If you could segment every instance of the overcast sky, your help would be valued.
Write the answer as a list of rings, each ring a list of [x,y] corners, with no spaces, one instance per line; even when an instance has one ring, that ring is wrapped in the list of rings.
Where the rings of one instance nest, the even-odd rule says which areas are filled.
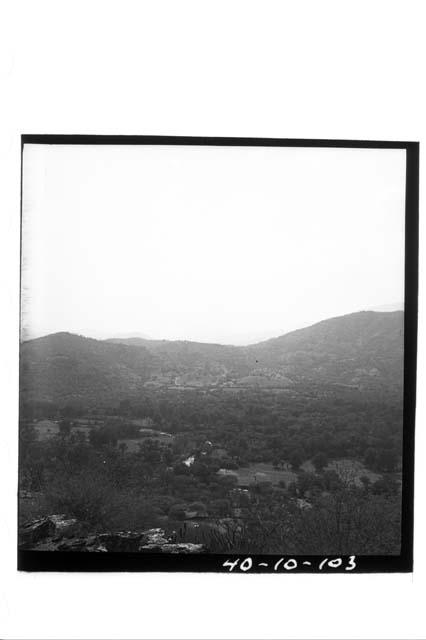
[[[403,276],[404,250],[405,150],[221,147],[24,145],[23,216],[22,325],[24,339],[64,330],[98,338],[141,334],[152,338],[181,339],[241,344],[275,336],[329,317],[401,303],[404,298]]]

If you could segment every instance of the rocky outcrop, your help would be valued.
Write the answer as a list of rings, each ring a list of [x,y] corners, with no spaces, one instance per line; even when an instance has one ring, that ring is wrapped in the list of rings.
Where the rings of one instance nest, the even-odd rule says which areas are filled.
[[[72,529],[78,524],[76,520],[62,515],[54,515],[27,523],[20,528],[19,534],[20,548],[43,551],[111,552],[166,553],[176,554],[187,553],[201,553],[206,551],[205,545],[186,542],[182,543],[176,542],[173,537],[167,536],[164,530],[158,528],[141,531],[125,531],[77,536]]]
[[[19,544],[21,547],[26,546],[30,546],[38,543],[39,541],[54,535],[56,528],[54,522],[49,518],[42,518],[44,519],[39,519],[26,523],[19,528]]]

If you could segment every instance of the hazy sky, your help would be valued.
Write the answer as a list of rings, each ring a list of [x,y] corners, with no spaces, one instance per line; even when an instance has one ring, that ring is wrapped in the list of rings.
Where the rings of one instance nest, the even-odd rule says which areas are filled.
[[[24,338],[67,330],[98,338],[142,334],[155,338],[198,340],[239,344],[273,336],[334,316],[403,301],[405,174],[405,150],[143,146],[76,146],[24,145],[23,217],[22,324]]]

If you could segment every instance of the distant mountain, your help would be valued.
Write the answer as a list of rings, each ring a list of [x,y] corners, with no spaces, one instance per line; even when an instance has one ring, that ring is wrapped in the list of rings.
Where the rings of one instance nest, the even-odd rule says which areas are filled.
[[[57,401],[80,399],[91,401],[102,401],[114,396],[135,392],[142,387],[156,366],[155,359],[147,349],[141,348],[136,349],[120,344],[110,344],[97,340],[63,332],[25,342],[21,345],[20,382],[21,393],[24,398]]]
[[[355,385],[362,387],[382,386],[401,387],[403,379],[403,325],[404,315],[402,311],[388,312],[365,311],[325,320],[309,327],[294,331],[283,336],[248,347],[248,351],[256,355],[259,366],[282,372],[292,378],[306,381],[338,384]]]
[[[207,364],[214,364],[218,365],[223,364],[232,369],[235,368],[239,369],[245,366],[249,366],[246,352],[244,348],[235,346],[209,343],[175,340],[171,341],[167,340],[148,340],[140,338],[128,338],[123,340],[112,339],[107,341],[108,343],[123,344],[127,346],[140,347],[145,348],[171,366],[182,367],[195,367]]]
[[[135,333],[130,333],[117,335],[110,339],[108,340],[113,341],[123,341],[129,339],[138,339],[149,340],[153,339],[149,335],[142,333],[137,332]]]
[[[376,307],[371,307],[368,311],[385,312],[402,311],[404,308],[404,303],[402,302],[396,302],[398,303],[393,303],[381,305]]]
[[[50,400],[62,403],[77,400],[96,403],[111,402],[140,393],[143,389],[192,388],[294,388],[300,386],[327,385],[331,388],[346,387],[359,391],[374,390],[391,391],[402,388],[403,372],[403,312],[380,312],[366,311],[330,319],[267,341],[248,346],[229,346],[183,341],[151,340],[138,337],[101,341],[66,333],[59,333],[23,343],[21,347],[21,392],[24,399]]]

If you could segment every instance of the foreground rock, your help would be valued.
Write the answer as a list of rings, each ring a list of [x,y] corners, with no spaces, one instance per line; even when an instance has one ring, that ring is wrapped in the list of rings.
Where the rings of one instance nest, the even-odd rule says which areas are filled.
[[[202,544],[188,543],[178,543],[166,535],[164,530],[159,528],[140,531],[115,532],[98,534],[92,534],[79,537],[73,533],[73,528],[79,523],[75,520],[62,515],[55,515],[27,523],[21,527],[19,532],[20,548],[44,551],[110,552],[166,553],[178,554],[183,553],[201,553],[206,551],[206,547]]]
[[[63,514],[56,514],[47,517],[31,521],[22,525],[19,529],[19,546],[25,548],[32,548],[32,546],[48,538],[61,537],[65,537],[75,535],[79,529],[79,522],[74,518],[68,518]]]
[[[42,519],[38,519],[24,524],[19,530],[19,545],[22,546],[32,545],[54,534],[56,530],[54,522],[49,518],[44,518]]]

